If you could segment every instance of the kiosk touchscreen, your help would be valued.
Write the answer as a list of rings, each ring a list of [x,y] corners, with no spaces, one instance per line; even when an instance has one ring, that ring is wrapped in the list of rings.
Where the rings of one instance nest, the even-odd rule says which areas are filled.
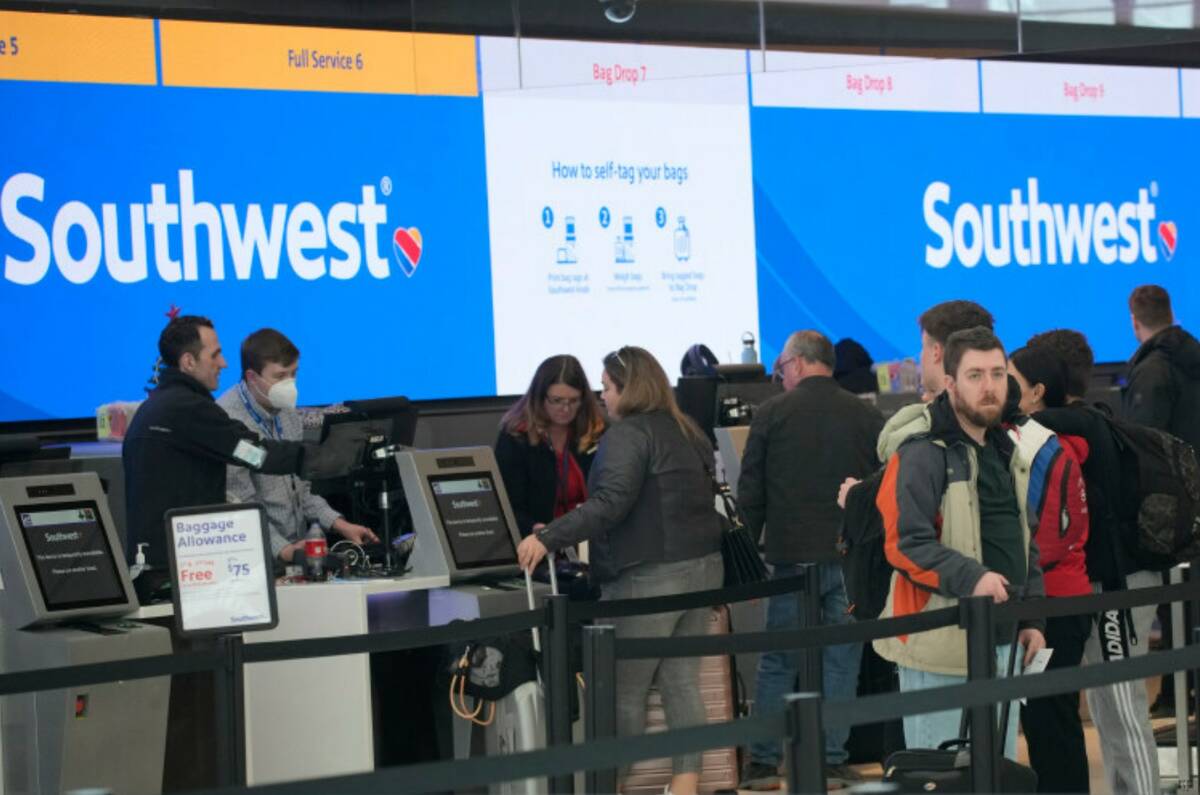
[[[122,618],[138,607],[107,500],[95,472],[0,478],[0,651],[4,671],[25,671],[113,661],[171,653],[170,631]],[[5,794],[68,791],[92,786],[118,792],[157,792],[161,790],[170,678],[158,677],[7,696],[0,700]]]
[[[451,582],[519,575],[516,550],[518,539],[514,517],[491,448],[480,447],[445,450],[407,450],[397,454],[397,463],[417,534],[417,540],[410,560],[414,573],[424,575],[448,574]]]

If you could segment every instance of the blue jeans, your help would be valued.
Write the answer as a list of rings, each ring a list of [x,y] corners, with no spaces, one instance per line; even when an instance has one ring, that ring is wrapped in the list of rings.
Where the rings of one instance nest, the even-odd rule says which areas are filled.
[[[755,708],[759,715],[783,711],[783,697],[796,691],[800,656],[798,651],[765,652],[760,659],[757,674]],[[861,643],[824,647],[822,660],[823,680],[823,697],[828,700],[850,700],[856,697],[861,651]],[[820,587],[822,624],[844,624],[853,620],[847,612],[848,604],[840,562],[817,564]],[[766,625],[767,631],[797,629],[799,625],[798,595],[785,595],[769,598]],[[848,756],[845,746],[850,731],[846,729],[825,730],[825,754],[827,765],[843,764]],[[776,742],[764,742],[751,745],[751,759],[757,763],[777,766],[781,759],[781,745]],[[798,565],[773,566],[772,577],[778,579],[796,576],[801,569]]]
[[[906,716],[903,720],[906,746],[913,749],[935,749],[940,743],[960,737],[962,709]],[[900,692],[906,692],[922,689],[963,684],[967,681],[966,677],[926,672],[898,665]],[[1020,706],[1017,701],[1011,704],[1005,740],[1005,756],[1015,761],[1019,710]],[[996,648],[996,668],[998,676],[1003,677],[1007,675],[1011,646],[1004,645]],[[1018,673],[1022,661],[1018,658]],[[999,707],[995,717],[999,720]]]

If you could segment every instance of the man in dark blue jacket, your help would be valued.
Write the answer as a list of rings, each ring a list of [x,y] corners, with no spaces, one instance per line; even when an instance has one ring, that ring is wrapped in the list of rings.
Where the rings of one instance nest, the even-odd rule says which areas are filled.
[[[766,557],[776,578],[796,576],[802,563],[816,563],[820,579],[822,623],[844,623],[851,620],[836,542],[842,514],[836,502],[838,487],[846,477],[863,478],[876,468],[875,444],[884,422],[877,408],[841,388],[833,378],[835,355],[831,342],[817,331],[798,331],[787,340],[777,368],[786,392],[765,402],[754,416],[742,463],[738,489],[740,507],[750,533],[757,538],[765,529]],[[783,710],[783,695],[794,691],[798,665],[797,652],[772,652],[762,655],[758,670],[755,706],[760,714]],[[861,644],[826,647],[823,656],[824,696],[833,699],[853,699],[856,694]],[[768,789],[778,785],[779,743],[755,743],[743,780],[743,788]],[[855,779],[852,769],[845,767],[847,730],[828,730],[825,734],[827,779]],[[792,595],[770,598],[767,617],[767,630],[799,628],[796,597]]]

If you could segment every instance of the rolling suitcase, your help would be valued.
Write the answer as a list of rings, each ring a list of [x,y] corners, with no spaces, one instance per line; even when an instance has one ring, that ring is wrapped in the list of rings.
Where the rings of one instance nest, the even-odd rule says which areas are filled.
[[[482,728],[484,753],[488,756],[506,755],[544,749],[547,745],[545,694],[540,673],[535,665],[531,677],[494,701],[487,702],[479,700],[469,709],[460,689],[457,705],[452,694],[453,711],[460,717],[471,721],[477,731]],[[549,789],[546,778],[537,778],[499,782],[488,786],[489,795],[545,795]],[[529,609],[536,608],[531,576],[526,571],[525,580]],[[535,657],[541,654],[540,632],[535,627],[532,631],[532,646]],[[552,593],[559,593],[552,554],[549,567]]]
[[[701,658],[699,687],[709,724],[734,720],[736,705],[732,664],[728,655]],[[712,793],[718,790],[737,789],[739,770],[737,747],[708,750],[703,754],[699,788],[701,792]],[[622,788],[623,794],[641,793],[659,795],[670,782],[672,775],[672,760],[668,759],[645,760],[633,766]],[[652,687],[647,698],[646,733],[662,732],[667,728],[658,687]],[[728,634],[730,630],[729,608],[725,606],[713,608],[708,629],[709,634]]]

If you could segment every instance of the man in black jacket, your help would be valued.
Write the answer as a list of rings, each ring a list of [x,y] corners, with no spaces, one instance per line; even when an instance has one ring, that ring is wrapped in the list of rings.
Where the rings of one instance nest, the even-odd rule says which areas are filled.
[[[1144,284],[1133,291],[1129,299],[1134,334],[1140,345],[1130,362],[1131,368],[1127,385],[1123,391],[1123,415],[1130,421],[1169,432],[1200,449],[1200,342],[1175,323],[1169,295],[1163,287]]]
[[[1169,293],[1158,285],[1143,285],[1132,291],[1129,300],[1133,332],[1140,345],[1131,360],[1128,382],[1123,391],[1122,413],[1127,420],[1169,432],[1200,449],[1200,342],[1175,323]],[[1151,711],[1154,717],[1174,716],[1174,676],[1169,674],[1162,677],[1162,685]],[[1173,642],[1169,605],[1159,607],[1158,613],[1163,630],[1163,640],[1168,646]]]
[[[158,346],[164,367],[156,387],[134,415],[124,442],[122,456],[126,480],[127,558],[132,559],[139,544],[146,543],[146,562],[153,568],[134,581],[143,600],[167,579],[164,513],[173,508],[225,503],[226,499],[226,464],[247,467],[269,474],[299,474],[309,477],[342,473],[361,455],[362,441],[334,439],[318,447],[295,442],[265,440],[221,409],[211,396],[226,365],[215,330],[207,317],[182,316],[172,319],[160,335]]]
[[[832,377],[835,364],[834,346],[817,331],[797,331],[787,341],[777,367],[787,392],[764,403],[754,417],[743,460],[738,489],[739,503],[750,533],[759,538],[765,527],[766,557],[776,579],[797,575],[799,563],[818,563],[823,623],[844,623],[850,620],[839,554],[835,546],[842,513],[836,502],[839,485],[845,477],[864,477],[876,468],[875,443],[883,425],[883,417],[872,405],[842,389]],[[756,708],[763,714],[783,710],[783,695],[794,691],[798,667],[798,653],[773,652],[762,655],[757,676]],[[824,696],[833,699],[853,699],[856,693],[861,644],[826,647],[823,656]],[[753,746],[742,787],[766,789],[778,784],[779,743],[758,743]],[[830,779],[856,777],[845,767],[847,730],[828,730],[825,735],[825,753]],[[767,630],[798,628],[797,600],[793,595],[770,598],[767,617]]]

